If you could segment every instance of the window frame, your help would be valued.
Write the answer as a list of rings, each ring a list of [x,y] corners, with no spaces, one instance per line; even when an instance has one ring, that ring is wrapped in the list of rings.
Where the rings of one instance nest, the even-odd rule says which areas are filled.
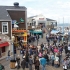
[[[2,22],[2,34],[8,34],[8,22]],[[7,32],[3,32],[3,26],[6,25],[7,27]]]

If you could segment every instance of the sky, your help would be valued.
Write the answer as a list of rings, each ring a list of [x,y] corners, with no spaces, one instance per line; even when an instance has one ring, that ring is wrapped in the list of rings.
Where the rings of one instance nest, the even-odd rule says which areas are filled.
[[[57,20],[58,23],[64,23],[62,22],[66,23],[70,23],[70,0],[0,0],[0,5],[4,5],[7,6],[5,5],[9,6],[13,6],[14,1],[15,2],[19,2],[20,7],[21,6],[25,6],[27,9],[27,17],[33,16],[37,15],[42,14],[47,18],[48,18],[52,19]]]

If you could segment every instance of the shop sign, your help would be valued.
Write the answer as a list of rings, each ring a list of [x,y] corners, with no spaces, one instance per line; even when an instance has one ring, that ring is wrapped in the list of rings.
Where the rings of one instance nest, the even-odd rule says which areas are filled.
[[[39,18],[39,20],[44,20],[44,18]]]

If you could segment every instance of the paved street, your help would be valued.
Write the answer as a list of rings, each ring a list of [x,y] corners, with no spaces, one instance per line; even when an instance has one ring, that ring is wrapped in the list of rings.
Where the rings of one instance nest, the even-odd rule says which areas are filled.
[[[10,69],[10,61],[6,61],[6,59],[4,59],[0,61],[0,63],[1,63],[5,66],[5,70],[16,70],[18,69]],[[61,68],[56,68],[49,65],[47,65],[46,68],[48,70],[62,70],[62,66],[59,67]],[[46,43],[46,39],[45,38],[46,34],[44,34],[44,37],[39,39],[38,45],[39,44],[43,43],[41,42]],[[37,45],[37,41],[31,44]],[[63,52],[63,58],[65,56]],[[34,70],[34,64],[33,66],[33,70]],[[40,70],[41,70],[41,66],[40,65]],[[20,54],[19,50],[18,53],[19,54]],[[21,68],[19,70],[23,70]],[[28,70],[27,68],[26,70]],[[20,56],[21,58],[21,55]]]

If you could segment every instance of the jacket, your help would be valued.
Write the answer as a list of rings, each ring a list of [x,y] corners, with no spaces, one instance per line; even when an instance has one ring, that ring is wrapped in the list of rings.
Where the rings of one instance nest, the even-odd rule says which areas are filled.
[[[26,62],[23,58],[23,61],[21,61],[21,66],[24,70],[26,63]]]
[[[45,58],[42,57],[40,60],[40,64],[43,66],[45,66],[47,62]]]
[[[39,66],[40,64],[39,60],[35,60],[35,66]]]

